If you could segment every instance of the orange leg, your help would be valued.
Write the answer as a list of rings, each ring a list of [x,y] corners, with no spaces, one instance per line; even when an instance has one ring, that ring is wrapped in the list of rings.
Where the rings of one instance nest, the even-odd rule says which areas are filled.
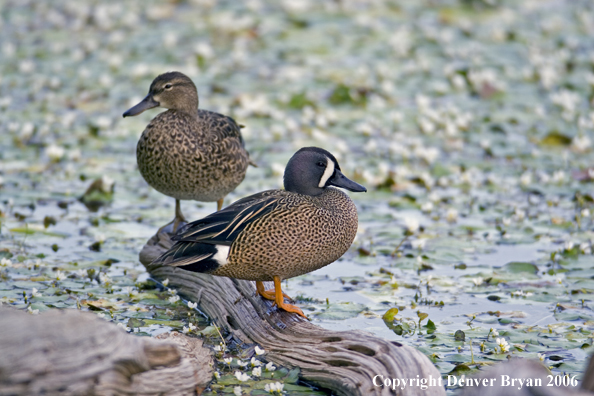
[[[222,199],[217,200],[217,211],[220,211],[221,210],[223,206],[224,198],[220,198]]]
[[[256,281],[257,296],[258,295],[259,295],[266,299],[270,300],[275,301],[275,291],[271,290],[266,291],[262,281]],[[292,298],[284,293],[283,294],[284,297],[290,300],[292,300]]]
[[[275,292],[275,304],[280,308],[288,312],[295,313],[307,319],[307,318],[303,313],[301,309],[293,305],[284,303],[284,294],[281,288],[281,280],[279,276],[274,276]]]

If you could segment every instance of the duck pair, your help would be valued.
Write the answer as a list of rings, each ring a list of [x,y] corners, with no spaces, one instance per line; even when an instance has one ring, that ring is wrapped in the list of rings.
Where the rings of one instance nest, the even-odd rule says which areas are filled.
[[[155,261],[191,271],[255,281],[257,293],[266,299],[273,300],[279,308],[305,316],[298,307],[285,303],[280,281],[316,270],[335,261],[345,253],[354,239],[358,225],[357,208],[347,195],[335,186],[354,192],[365,192],[365,187],[345,177],[335,157],[327,151],[317,147],[306,147],[297,151],[289,161],[284,174],[284,190],[269,190],[246,197],[221,210],[224,197],[241,183],[251,162],[237,123],[232,118],[216,113],[198,109],[198,96],[196,86],[187,76],[176,71],[159,75],[151,84],[148,95],[138,104],[124,113],[124,117],[137,115],[150,108],[162,107],[168,110],[156,116],[145,129],[137,145],[137,163],[142,176],[156,190],[176,199],[175,217],[172,222],[174,232],[185,219],[180,209],[180,200],[217,201],[217,212],[182,227],[172,238],[176,242],[173,247]],[[262,281],[274,281],[275,291],[265,291]]]

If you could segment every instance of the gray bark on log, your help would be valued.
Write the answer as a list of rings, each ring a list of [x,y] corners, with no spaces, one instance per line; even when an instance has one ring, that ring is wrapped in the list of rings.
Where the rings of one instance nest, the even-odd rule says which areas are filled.
[[[315,325],[297,315],[278,310],[271,302],[256,295],[254,282],[213,276],[186,271],[179,268],[152,264],[153,260],[171,246],[172,242],[167,236],[160,234],[150,239],[140,253],[140,259],[152,276],[159,280],[169,279],[169,286],[177,288],[181,294],[200,305],[201,309],[217,323],[245,343],[255,343],[263,347],[267,352],[266,358],[273,362],[290,368],[297,367],[301,368],[301,379],[330,390],[339,395],[445,395],[445,388],[437,386],[424,390],[417,386],[408,386],[403,390],[374,386],[373,380],[376,374],[391,379],[441,378],[440,373],[425,355],[411,347],[379,338],[365,331],[331,331]]]
[[[37,315],[32,315],[10,308],[0,307],[0,395],[143,395],[147,396],[162,395],[196,395],[196,389],[204,388],[211,380],[213,371],[210,351],[202,346],[202,341],[178,333],[164,334],[154,338],[133,336],[93,314],[72,310],[53,310]]]

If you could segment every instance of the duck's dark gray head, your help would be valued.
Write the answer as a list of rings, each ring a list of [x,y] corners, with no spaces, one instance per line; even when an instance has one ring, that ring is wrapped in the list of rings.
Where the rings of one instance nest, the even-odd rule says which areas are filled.
[[[320,194],[329,186],[341,187],[354,192],[367,192],[366,188],[359,184],[347,178],[342,174],[339,164],[333,155],[327,151],[323,149],[315,147],[305,147],[296,152],[289,161],[285,170],[284,177],[285,190],[305,195],[316,196]]]
[[[161,107],[184,112],[195,115],[198,107],[198,96],[196,86],[189,77],[179,72],[169,72],[160,75],[154,79],[150,87],[148,95],[139,103],[124,113],[122,117],[135,116],[147,110],[156,107]]]

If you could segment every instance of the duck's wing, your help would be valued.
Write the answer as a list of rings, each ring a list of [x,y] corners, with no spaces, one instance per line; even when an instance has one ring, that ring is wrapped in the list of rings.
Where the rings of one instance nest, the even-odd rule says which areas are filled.
[[[154,263],[161,263],[165,265],[180,266],[187,270],[198,272],[210,272],[225,264],[232,243],[245,228],[249,224],[258,218],[272,211],[278,206],[284,195],[282,190],[269,190],[242,199],[229,206],[202,219],[188,224],[181,229],[172,239],[177,242],[170,249],[157,259]]]
[[[245,144],[240,131],[240,127],[234,119],[228,116],[208,110],[198,109],[198,116],[202,123],[208,126],[208,130],[212,133],[216,134],[221,140],[227,138],[237,138],[240,142],[243,148]]]
[[[227,207],[204,218],[188,224],[181,229],[172,239],[176,241],[205,243],[210,244],[231,245],[235,239],[243,230],[246,226],[256,219],[274,210],[278,205],[284,195],[278,190],[270,190],[253,195],[239,200]]]

